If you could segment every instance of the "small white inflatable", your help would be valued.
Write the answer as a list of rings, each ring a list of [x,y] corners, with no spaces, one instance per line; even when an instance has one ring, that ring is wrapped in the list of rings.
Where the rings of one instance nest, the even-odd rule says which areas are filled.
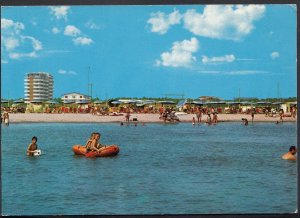
[[[41,150],[37,149],[39,150],[35,150],[34,152],[34,156],[38,156],[42,154]]]

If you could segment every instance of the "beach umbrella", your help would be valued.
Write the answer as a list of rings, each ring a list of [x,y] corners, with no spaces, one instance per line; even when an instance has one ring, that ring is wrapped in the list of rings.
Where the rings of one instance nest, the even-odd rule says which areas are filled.
[[[187,103],[187,99],[185,99],[180,101],[179,101],[177,105],[175,106],[178,108],[185,106],[183,105]]]

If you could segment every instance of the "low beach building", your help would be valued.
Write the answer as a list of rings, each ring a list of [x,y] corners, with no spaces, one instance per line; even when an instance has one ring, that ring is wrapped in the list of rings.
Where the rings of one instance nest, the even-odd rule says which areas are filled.
[[[87,95],[75,92],[71,93],[69,93],[62,95],[61,100],[62,98],[63,103],[90,103],[91,99],[91,97]]]
[[[36,73],[27,73],[24,80],[24,87],[25,103],[30,103],[43,102],[49,100],[53,98],[53,86],[54,80],[53,82],[53,77],[51,74],[43,72],[38,72]]]

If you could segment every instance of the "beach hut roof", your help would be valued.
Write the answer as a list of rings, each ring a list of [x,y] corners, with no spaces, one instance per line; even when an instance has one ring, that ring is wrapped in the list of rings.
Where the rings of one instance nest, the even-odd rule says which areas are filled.
[[[271,104],[276,105],[283,104],[283,102],[274,102]]]
[[[50,101],[46,101],[45,103],[50,104],[59,104],[59,102],[52,100],[48,100]]]
[[[75,103],[75,100],[66,100],[65,99],[64,104],[70,104]]]
[[[201,101],[192,101],[191,104],[199,105],[203,105],[205,103]]]
[[[118,100],[114,100],[116,101],[112,101],[109,103],[114,104],[121,104],[122,102]]]
[[[240,104],[240,102],[226,102],[226,104]]]
[[[216,104],[224,104],[227,102],[221,101],[214,101],[210,102],[206,102],[204,103],[205,105]]]
[[[106,101],[101,101],[97,100],[92,103],[96,104],[100,104],[105,102]]]
[[[240,104],[248,105],[252,105],[254,103],[250,102],[240,102]]]
[[[152,104],[156,102],[155,100],[142,100],[142,103],[147,104]]]
[[[91,102],[87,100],[78,100],[74,103],[79,104],[88,104]]]
[[[171,101],[159,101],[159,103],[164,104],[177,104],[175,102]]]
[[[137,101],[138,100],[130,99],[118,99],[119,102],[120,100],[120,102],[125,104],[136,103]]]
[[[256,102],[256,104],[270,104],[270,102],[266,102],[260,101],[262,102]]]
[[[8,103],[8,100],[2,99],[1,98],[1,103]]]
[[[24,103],[24,100],[22,99],[18,99],[13,102],[14,103]]]
[[[30,101],[30,103],[42,103],[42,101],[40,100],[34,100]]]

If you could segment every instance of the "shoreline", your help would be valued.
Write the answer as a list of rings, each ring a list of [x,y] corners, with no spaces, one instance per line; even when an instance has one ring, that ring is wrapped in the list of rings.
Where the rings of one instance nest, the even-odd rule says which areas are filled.
[[[118,123],[122,122],[126,125],[125,116],[101,116],[89,114],[54,114],[36,113],[32,114],[22,113],[17,113],[15,114],[9,114],[10,123]],[[131,114],[130,119],[130,123],[160,123],[164,124],[163,120],[159,119],[159,114]],[[251,115],[247,114],[218,114],[218,122],[241,122],[241,119],[244,118],[248,119],[248,122],[251,123]],[[263,114],[255,114],[253,122],[273,122],[280,121],[280,117],[267,117]],[[178,117],[181,123],[191,123],[194,116],[197,124],[197,119],[195,114],[188,114],[179,116]],[[296,122],[298,118],[287,117],[283,117],[283,122]],[[201,124],[206,122],[207,115],[203,115],[202,117]],[[132,121],[133,117],[137,119],[137,121]],[[171,124],[168,121],[167,124]]]

